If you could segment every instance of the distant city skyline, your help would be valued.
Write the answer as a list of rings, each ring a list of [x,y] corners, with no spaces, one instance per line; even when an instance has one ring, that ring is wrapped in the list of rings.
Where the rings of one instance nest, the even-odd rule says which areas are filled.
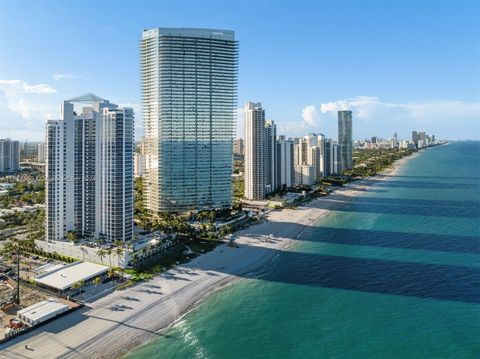
[[[143,135],[138,46],[143,29],[158,27],[187,27],[227,29],[235,32],[240,43],[237,136],[243,136],[243,102],[248,101],[260,102],[268,109],[267,120],[276,121],[278,135],[297,136],[310,132],[323,133],[328,137],[336,137],[337,110],[351,110],[356,120],[353,125],[354,140],[373,136],[392,137],[396,131],[399,138],[409,138],[412,128],[436,134],[439,139],[480,139],[479,60],[479,3],[470,1],[417,1],[413,2],[395,1],[384,4],[377,1],[355,1],[333,2],[305,1],[300,4],[281,1],[244,1],[233,4],[228,1],[129,2],[101,1],[66,2],[46,0],[37,1],[0,1],[0,137],[23,141],[41,141],[45,139],[44,127],[46,119],[59,119],[59,104],[63,99],[89,92],[106,94],[121,106],[132,107],[137,114],[135,134],[137,141]],[[248,20],[252,11],[262,14],[262,21],[257,24]],[[96,8],[88,17],[84,16],[85,8]],[[114,7],[116,16],[105,17]],[[112,60],[112,53],[119,54]]]

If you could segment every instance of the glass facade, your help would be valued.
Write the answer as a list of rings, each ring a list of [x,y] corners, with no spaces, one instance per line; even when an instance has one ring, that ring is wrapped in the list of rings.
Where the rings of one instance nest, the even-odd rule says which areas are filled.
[[[339,156],[339,171],[353,168],[353,162],[352,158],[353,152],[352,127],[352,111],[338,111],[338,134]]]
[[[232,146],[237,96],[238,45],[232,31],[196,29],[154,29],[144,31],[141,43],[141,58],[142,88],[145,123],[146,167],[145,183],[147,208],[154,213],[164,211],[174,212],[196,209],[227,208],[231,206],[232,187],[231,183],[232,163]]]

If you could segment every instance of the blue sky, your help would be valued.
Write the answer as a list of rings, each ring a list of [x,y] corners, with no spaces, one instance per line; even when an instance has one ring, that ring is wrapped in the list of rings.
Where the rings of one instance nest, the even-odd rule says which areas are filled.
[[[139,74],[139,42],[143,29],[155,27],[202,27],[234,30],[240,43],[239,90],[239,133],[242,134],[242,106],[248,100],[262,102],[268,118],[277,122],[279,134],[302,135],[311,132],[322,132],[333,138],[337,136],[336,110],[351,109],[354,114],[354,138],[375,136],[388,137],[397,131],[400,137],[408,137],[412,129],[424,130],[443,138],[480,138],[480,14],[480,1],[447,1],[300,1],[204,1],[86,0],[70,1],[0,0],[0,137],[10,137],[22,140],[42,140],[45,119],[59,118],[61,101],[88,92],[93,92],[116,103],[133,106],[137,113],[137,135],[142,133]]]

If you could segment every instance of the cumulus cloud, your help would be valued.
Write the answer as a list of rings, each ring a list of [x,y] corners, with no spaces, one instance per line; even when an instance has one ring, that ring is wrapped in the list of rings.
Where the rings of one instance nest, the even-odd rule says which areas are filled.
[[[367,118],[377,111],[379,105],[390,107],[392,104],[387,104],[381,103],[378,97],[366,96],[356,96],[358,97],[344,99],[336,101],[324,103],[320,104],[320,110],[322,114],[333,113],[335,114],[339,111],[351,110],[355,110],[358,117],[363,118]]]
[[[317,121],[317,111],[315,106],[313,105],[306,105],[302,110],[302,115],[303,121],[302,126],[305,127],[314,127]]]
[[[46,94],[59,92],[57,90],[46,84],[40,84],[32,85],[17,79],[12,80],[0,80],[0,88],[7,93],[21,92],[25,93],[29,93]]]
[[[35,140],[42,140],[44,136],[45,121],[48,119],[53,119],[56,117],[51,112],[38,110],[33,106],[26,99],[22,98],[16,101],[9,99],[4,91],[0,90],[0,113],[2,114],[0,118],[0,133],[4,137],[9,137],[13,139],[26,140],[24,139]]]

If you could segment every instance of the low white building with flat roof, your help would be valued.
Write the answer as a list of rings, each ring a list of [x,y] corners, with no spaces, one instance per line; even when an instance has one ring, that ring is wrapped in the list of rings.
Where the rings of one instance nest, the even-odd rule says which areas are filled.
[[[69,310],[69,306],[52,298],[48,298],[48,299],[40,302],[18,311],[17,314],[18,318],[32,326],[39,324]]]
[[[82,281],[87,282],[96,277],[104,277],[108,270],[107,266],[97,264],[88,262],[77,262],[66,266],[64,266],[54,271],[51,271],[36,277],[35,281],[38,286],[54,291],[60,294],[65,294],[76,283]]]

